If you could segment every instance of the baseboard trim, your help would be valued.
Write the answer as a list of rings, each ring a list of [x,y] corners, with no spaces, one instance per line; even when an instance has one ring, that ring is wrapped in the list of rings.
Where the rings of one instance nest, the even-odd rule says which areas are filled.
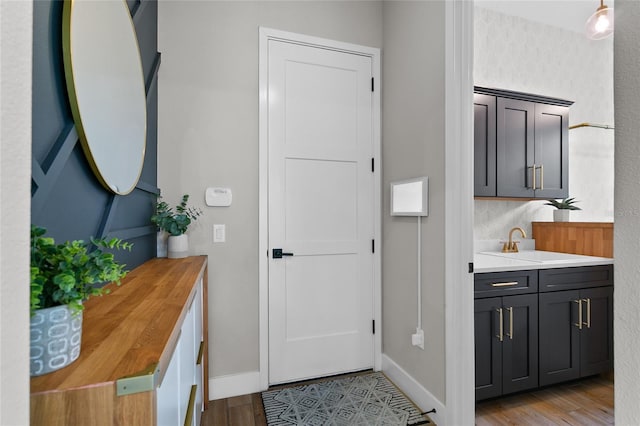
[[[262,390],[260,382],[260,374],[257,370],[253,372],[241,373],[215,377],[209,379],[209,400],[215,400],[264,391]]]
[[[444,404],[435,397],[425,388],[395,362],[384,353],[382,356],[382,370],[385,375],[423,411],[428,411],[435,408],[437,413],[430,413],[429,415],[433,421],[437,424],[443,425],[447,424],[446,419],[446,409]]]

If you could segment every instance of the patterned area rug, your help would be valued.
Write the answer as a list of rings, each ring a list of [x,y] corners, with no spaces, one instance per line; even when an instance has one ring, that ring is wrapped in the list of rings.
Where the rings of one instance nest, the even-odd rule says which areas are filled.
[[[275,426],[329,425],[334,426],[360,425],[367,426],[375,425],[396,426],[404,426],[414,424],[422,424],[426,419],[411,402],[390,383],[382,373],[376,372],[367,375],[353,376],[306,385],[262,392],[262,396],[268,425]]]

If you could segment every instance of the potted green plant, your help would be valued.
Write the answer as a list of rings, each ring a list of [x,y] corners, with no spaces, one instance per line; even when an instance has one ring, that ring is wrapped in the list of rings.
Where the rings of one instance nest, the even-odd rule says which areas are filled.
[[[131,250],[132,244],[116,238],[108,239],[91,239],[90,244],[80,240],[56,244],[53,238],[45,236],[46,228],[31,225],[31,251],[30,274],[31,295],[30,299],[31,319],[30,329],[31,341],[30,370],[31,376],[42,375],[69,365],[79,357],[82,327],[83,302],[89,298],[109,293],[109,289],[97,284],[115,282],[119,285],[122,278],[126,275],[125,265],[116,261],[112,253],[103,251],[103,249],[116,250],[122,249]]]
[[[173,209],[159,195],[156,206],[156,212],[151,218],[151,222],[155,224],[160,230],[165,232],[169,235],[168,240],[167,252],[169,258],[180,258],[188,256],[188,238],[186,234],[187,229],[191,222],[196,220],[203,212],[199,209],[186,206],[190,195],[184,194],[180,203]]]
[[[554,221],[559,222],[568,222],[570,219],[570,210],[581,210],[580,208],[574,205],[577,201],[573,198],[565,198],[559,201],[555,199],[549,199],[545,205],[553,206],[557,209],[553,213]]]

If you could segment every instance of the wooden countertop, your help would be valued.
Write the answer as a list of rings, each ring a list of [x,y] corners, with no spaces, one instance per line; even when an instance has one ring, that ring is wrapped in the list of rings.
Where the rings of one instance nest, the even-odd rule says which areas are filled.
[[[174,324],[181,324],[189,306],[189,299],[194,297],[198,280],[203,277],[207,264],[207,256],[195,256],[182,259],[153,259],[131,271],[119,287],[109,283],[112,293],[101,297],[95,297],[86,302],[83,317],[83,330],[80,357],[72,364],[60,370],[41,376],[31,378],[31,394],[36,394],[104,385],[125,377],[139,374],[152,368],[160,368],[162,378],[181,330]]]
[[[532,236],[536,241],[536,249],[575,254],[606,257],[611,258],[614,256],[613,243],[614,224],[610,222],[532,222]]]

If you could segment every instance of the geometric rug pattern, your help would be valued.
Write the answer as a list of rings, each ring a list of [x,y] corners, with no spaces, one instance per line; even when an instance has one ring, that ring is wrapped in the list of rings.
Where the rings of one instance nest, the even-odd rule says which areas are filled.
[[[293,387],[262,392],[262,397],[268,425],[273,426],[357,426],[383,425],[388,426],[403,426],[419,423],[425,420],[416,407],[379,371],[364,375],[353,376]]]

